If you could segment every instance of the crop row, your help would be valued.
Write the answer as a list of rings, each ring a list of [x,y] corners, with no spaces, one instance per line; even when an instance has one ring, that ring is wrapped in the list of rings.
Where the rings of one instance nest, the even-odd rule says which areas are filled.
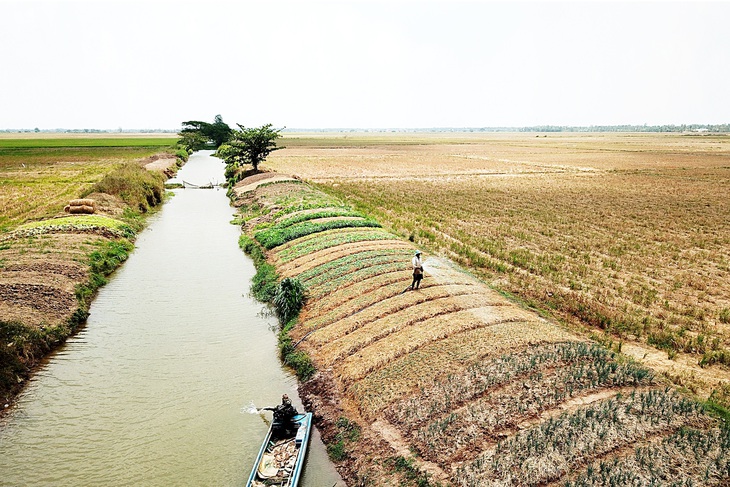
[[[354,254],[331,261],[334,265],[325,265],[312,269],[307,270],[297,277],[303,284],[309,288],[314,288],[323,284],[331,280],[367,267],[389,263],[404,262],[409,263],[408,252],[402,251],[387,251],[383,250],[358,253]]]
[[[350,286],[338,289],[323,297],[307,309],[304,317],[311,316],[319,317],[311,323],[312,327],[321,325],[325,322],[320,322],[319,318],[325,319],[329,324],[333,318],[340,316],[347,317],[357,312],[365,302],[371,304],[377,302],[374,297],[367,295],[372,294],[386,298],[401,292],[406,284],[410,284],[410,277],[405,284],[402,270],[394,273],[378,275],[362,281],[356,286]],[[309,328],[310,324],[305,323],[305,327]]]
[[[356,217],[365,218],[361,213],[356,212],[349,208],[327,208],[320,211],[310,212],[297,212],[291,216],[283,217],[292,213],[288,213],[282,216],[275,224],[275,226],[282,228],[306,221],[322,218],[339,217]]]
[[[344,228],[367,227],[374,227],[378,228],[382,225],[374,221],[362,219],[336,219],[323,222],[318,222],[306,221],[289,226],[278,227],[278,225],[256,233],[255,237],[267,250],[304,236],[329,230]]]
[[[326,194],[310,186],[310,185],[292,181],[281,181],[283,182],[263,187],[259,186],[256,192],[256,200],[263,206],[271,208],[275,207],[282,208],[273,215],[276,219],[287,213],[291,213],[297,211],[334,206],[345,206],[342,202],[335,197]]]
[[[343,360],[339,368],[342,378],[347,382],[358,380],[381,367],[398,358],[432,342],[444,339],[450,335],[477,328],[493,326],[502,322],[517,321],[511,317],[504,317],[497,313],[493,314],[491,321],[477,315],[471,309],[450,314],[447,319],[440,316],[425,320],[418,326],[407,327],[391,334],[386,342],[382,340],[370,345],[358,353]]]
[[[392,361],[380,369],[373,372],[351,387],[352,393],[362,405],[363,411],[370,414],[379,413],[389,405],[402,398],[410,396],[415,391],[427,391],[448,374],[459,375],[464,368],[477,361],[512,350],[518,351],[528,345],[548,340],[556,341],[566,339],[565,334],[540,322],[506,322],[483,328],[477,328],[454,334],[440,341],[433,342]]]
[[[312,253],[321,250],[348,243],[377,240],[385,240],[394,239],[393,235],[382,230],[373,230],[367,229],[353,229],[349,231],[342,230],[336,231],[322,232],[318,234],[313,238],[303,242],[297,242],[290,247],[277,253],[277,257],[281,263],[286,263],[295,259]]]
[[[332,292],[333,291],[348,286],[355,285],[360,281],[379,275],[384,274],[407,271],[411,266],[409,262],[398,261],[394,262],[390,262],[374,265],[356,270],[352,272],[330,280],[321,284],[313,289],[309,290],[309,296],[314,299],[317,299]]]
[[[481,396],[490,389],[506,384],[528,374],[538,372],[543,369],[577,363],[614,361],[614,353],[601,346],[584,342],[563,342],[534,345],[518,353],[506,354],[488,361],[477,362],[458,374],[448,376],[423,393],[422,397],[413,397],[392,406],[386,413],[388,419],[407,428],[412,428],[434,417],[452,410],[474,398]]]
[[[386,239],[384,240],[373,240],[347,243],[317,251],[290,261],[284,264],[279,265],[278,268],[282,275],[291,276],[298,276],[303,273],[326,264],[334,260],[367,251],[373,251],[406,250],[411,251],[413,245],[399,240]]]
[[[364,306],[349,316],[327,322],[324,318],[316,321],[324,328],[323,332],[313,336],[313,343],[328,343],[334,339],[367,324],[394,314],[403,309],[418,305],[426,302],[443,298],[460,296],[474,292],[473,286],[428,286],[418,293],[407,292],[403,294],[401,286],[389,288],[389,293],[383,295],[381,299],[373,302],[368,306]]]
[[[677,429],[685,425],[704,427],[709,421],[700,404],[682,397],[677,393],[668,389],[632,393],[625,396],[621,395],[558,417],[552,418],[503,442],[456,470],[453,480],[459,486],[479,486],[512,484],[525,485],[534,485],[558,480],[582,465],[613,451],[654,435]]]
[[[290,248],[313,240],[317,240],[321,235],[317,234],[310,234],[305,236],[301,237],[295,241],[290,241],[283,244],[277,248],[273,250],[274,254],[278,256],[280,254],[286,250],[290,249]],[[333,230],[322,232],[326,234],[345,233],[353,233],[372,230],[367,228],[361,229],[356,228],[354,229],[343,229],[339,231]]]
[[[402,279],[381,285],[367,292],[363,292],[340,299],[339,303],[331,299],[331,295],[319,300],[318,303],[313,303],[307,307],[301,316],[300,324],[303,328],[310,329],[318,328],[326,326],[343,319],[348,318],[374,305],[377,305],[381,300],[390,298],[402,291],[402,287],[398,281],[402,281]]]
[[[356,399],[365,414],[379,414],[390,405],[409,397],[417,390],[425,401],[424,394],[448,375],[458,378],[464,370],[475,363],[492,359],[511,352],[517,353],[526,347],[541,343],[564,341],[572,337],[562,330],[543,321],[519,321],[498,324],[484,328],[479,328],[453,334],[442,340],[431,343],[391,361],[383,367],[373,372],[351,386],[350,392]]]
[[[635,449],[633,455],[601,462],[597,465],[589,465],[575,480],[566,482],[565,487],[579,487],[639,485],[695,486],[724,485],[730,473],[730,428],[715,428],[705,431],[688,428],[680,428],[677,432],[657,443]]]
[[[297,277],[302,283],[306,284],[311,280],[313,280],[334,270],[351,265],[353,262],[364,261],[368,261],[374,258],[397,256],[403,258],[409,256],[410,252],[404,249],[374,249],[370,250],[360,251],[354,253],[334,258],[333,259],[300,273]]]
[[[134,237],[135,231],[126,223],[112,218],[100,215],[79,215],[74,216],[50,219],[27,223],[19,227],[16,230],[0,240],[3,240],[36,236],[49,233],[99,233],[103,235],[130,238]]]
[[[621,364],[611,361],[596,360],[585,362],[576,362],[544,372],[538,371],[518,381],[514,381],[491,394],[486,395],[462,408],[428,423],[413,433],[415,444],[420,445],[424,456],[437,457],[448,459],[456,453],[486,438],[494,438],[497,432],[512,429],[526,420],[537,418],[543,412],[556,407],[575,395],[582,395],[605,388],[648,385],[652,382],[648,370],[633,364]]]
[[[350,322],[355,328],[346,328],[333,325],[323,330],[323,336],[318,337],[326,343],[320,350],[320,355],[326,363],[332,363],[356,352],[383,338],[407,327],[417,325],[427,320],[439,317],[448,320],[450,314],[463,310],[470,305],[474,307],[489,305],[484,301],[468,304],[448,296],[443,298],[432,300],[415,305],[404,307],[398,311],[368,323]]]

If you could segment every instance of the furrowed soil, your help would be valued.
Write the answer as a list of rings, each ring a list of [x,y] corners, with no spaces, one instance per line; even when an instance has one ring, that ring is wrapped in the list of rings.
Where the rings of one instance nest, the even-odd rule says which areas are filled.
[[[165,178],[179,167],[178,159],[161,151],[175,141],[168,139],[151,139],[147,137],[102,139],[97,137],[0,139],[0,304],[0,386],[0,415],[24,384],[35,365],[83,324],[87,308],[96,289],[105,282],[105,277],[124,261],[142,224],[141,210],[147,211],[160,202]],[[83,197],[94,201],[94,215],[70,215],[63,210],[71,200]],[[136,192],[144,201],[133,201],[129,195]],[[103,192],[97,190],[99,184],[105,184]],[[115,174],[112,184],[107,178]]]
[[[294,215],[319,215],[317,211],[354,205],[359,213],[379,219],[384,229],[337,228],[292,239],[264,253],[282,276],[299,279],[310,297],[288,334],[297,350],[308,354],[317,372],[299,387],[306,406],[313,412],[331,456],[349,485],[609,485],[613,482],[669,484],[674,481],[721,486],[729,481],[730,445],[725,427],[700,400],[715,391],[710,404],[719,411],[728,376],[722,363],[698,365],[697,360],[725,349],[721,310],[728,305],[726,260],[728,253],[727,202],[720,198],[730,173],[726,139],[671,136],[564,135],[554,140],[523,135],[354,135],[287,137],[267,165],[313,183],[325,192],[271,173],[279,182],[266,186],[264,176],[237,184],[257,188],[236,193],[249,237]],[[661,285],[681,268],[704,273],[719,290],[701,292],[689,285],[675,295],[664,294]],[[689,314],[683,313],[684,331],[672,328],[680,296],[720,308],[689,325]],[[424,251],[425,276],[419,289],[411,290],[410,260],[417,246]],[[705,351],[669,348],[656,343],[659,332],[707,345]],[[704,452],[686,456],[678,474],[674,451]],[[659,299],[663,314],[644,321]],[[696,211],[692,218],[672,205],[678,202]],[[699,249],[697,237],[709,233]]]

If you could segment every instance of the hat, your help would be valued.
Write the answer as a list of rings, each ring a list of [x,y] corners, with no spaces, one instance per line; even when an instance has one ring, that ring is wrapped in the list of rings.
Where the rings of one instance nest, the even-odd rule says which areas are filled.
[[[420,255],[421,253],[421,251],[420,250],[416,250],[415,255]]]

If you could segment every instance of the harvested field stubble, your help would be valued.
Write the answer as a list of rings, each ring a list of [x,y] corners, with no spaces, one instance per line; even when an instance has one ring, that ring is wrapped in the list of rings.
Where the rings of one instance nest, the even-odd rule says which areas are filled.
[[[435,302],[439,299],[468,295],[474,290],[468,286],[434,286],[424,287],[420,293],[403,293],[400,285],[395,285],[385,289],[382,298],[366,306],[362,300],[358,300],[356,305],[352,302],[352,306],[357,308],[357,313],[343,318],[307,321],[319,325],[318,329],[327,326],[320,332],[311,336],[310,343],[319,344],[328,343],[361,327],[376,320],[389,317],[402,310],[424,303]],[[337,307],[338,312],[343,308]]]
[[[708,431],[703,431],[687,428],[680,428],[677,432],[659,442],[653,442],[646,446],[637,448],[633,455],[602,462],[587,467],[574,480],[566,482],[565,487],[586,487],[612,485],[725,485],[728,471],[730,470],[730,428],[714,428]]]
[[[654,390],[613,398],[545,422],[500,443],[495,447],[457,470],[453,479],[456,484],[464,486],[483,485],[504,485],[505,482],[518,485],[533,485],[558,480],[580,466],[623,446],[667,432],[671,433],[683,426],[690,425],[695,428],[703,428],[715,422],[704,416],[701,406],[670,391]]]
[[[636,340],[668,351],[671,357],[678,353],[692,354],[702,365],[730,362],[730,329],[726,325],[726,309],[730,309],[730,174],[730,138],[655,134],[557,134],[538,139],[521,134],[463,134],[450,137],[422,135],[365,137],[357,151],[344,145],[336,149],[314,139],[298,140],[290,153],[281,150],[271,164],[275,167],[279,159],[298,175],[319,181],[327,191],[356,206],[402,236],[441,251],[478,272],[496,286],[576,324],[586,325],[622,340]],[[380,157],[388,168],[373,162]],[[717,380],[707,382],[717,388]]]
[[[455,334],[443,340],[429,344],[389,363],[384,367],[371,373],[350,387],[349,391],[361,406],[362,413],[367,416],[378,414],[387,406],[397,400],[416,394],[415,401],[428,400],[422,396],[429,388],[451,376],[458,381],[469,365],[508,353],[517,352],[534,344],[558,342],[576,338],[546,322],[535,322],[508,322]]]
[[[0,230],[13,228],[26,221],[51,217],[63,213],[64,206],[100,180],[106,173],[124,161],[136,160],[159,152],[167,146],[173,145],[174,140],[142,139],[121,139],[109,142],[90,141],[88,146],[79,146],[86,141],[69,139],[17,140],[0,139]],[[121,146],[125,143],[134,144],[127,147]]]
[[[284,229],[329,216],[327,212],[348,213],[342,201],[354,202],[366,218],[375,215],[406,242],[384,229],[330,229],[291,239],[266,254],[281,276],[299,279],[310,297],[288,337],[320,372],[303,390],[305,403],[321,406],[323,437],[338,439],[337,424],[359,424],[358,440],[332,445],[340,470],[349,482],[359,485],[366,476],[375,485],[423,485],[425,478],[443,485],[530,485],[574,481],[596,482],[593,466],[601,465],[601,480],[647,475],[645,446],[672,466],[672,459],[655,447],[666,443],[664,452],[684,448],[673,434],[691,430],[698,451],[703,448],[718,460],[711,469],[705,457],[697,456],[682,467],[692,482],[705,470],[710,479],[730,479],[730,473],[722,470],[728,447],[712,429],[718,422],[704,413],[703,406],[668,389],[656,389],[663,376],[516,305],[478,279],[429,250],[437,249],[461,262],[471,264],[498,287],[521,297],[528,303],[552,307],[564,316],[574,316],[565,296],[576,296],[573,309],[624,339],[637,332],[620,319],[610,299],[631,294],[630,305],[620,301],[619,312],[630,315],[657,299],[646,283],[657,285],[659,274],[650,275],[643,288],[635,276],[642,273],[637,255],[657,255],[642,250],[641,229],[651,227],[660,241],[666,229],[640,223],[646,214],[637,210],[625,236],[610,229],[623,219],[614,201],[595,210],[600,193],[618,199],[641,189],[623,190],[616,180],[625,174],[607,170],[609,158],[599,153],[600,167],[574,164],[581,159],[559,144],[540,143],[536,152],[541,158],[560,148],[561,156],[533,162],[525,151],[526,140],[501,139],[499,158],[469,136],[460,142],[411,147],[402,139],[397,146],[379,147],[374,153],[396,161],[430,152],[448,155],[433,172],[420,166],[427,158],[398,167],[390,164],[386,175],[371,173],[380,163],[338,174],[338,167],[328,176],[338,200],[315,194],[306,184],[288,185],[322,206],[306,208],[300,196],[282,194],[285,183],[260,187],[246,197],[268,218],[252,217],[246,227],[250,234],[284,223]],[[425,279],[418,291],[407,290],[411,280],[410,261],[416,245],[426,246]],[[408,469],[408,477],[393,477],[393,464]],[[603,287],[607,278],[623,283],[620,291]],[[344,154],[348,149],[318,148],[320,154]],[[625,164],[638,164],[634,153],[620,154]],[[641,339],[647,339],[652,323],[642,323]],[[360,147],[353,156],[356,160],[372,149]],[[625,460],[636,455],[644,460],[639,466]],[[705,342],[687,328],[694,344]],[[296,147],[294,159],[309,149]],[[278,200],[276,208],[259,204]],[[600,177],[606,188],[594,189]],[[588,143],[575,153],[590,152]],[[676,160],[690,161],[683,153]],[[617,151],[610,143],[603,149]]]

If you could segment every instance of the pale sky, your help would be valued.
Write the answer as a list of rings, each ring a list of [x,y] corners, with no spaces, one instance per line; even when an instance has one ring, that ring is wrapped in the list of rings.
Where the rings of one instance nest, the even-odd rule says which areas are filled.
[[[230,125],[258,126],[267,123],[290,128],[398,128],[645,124],[730,123],[730,2],[632,2],[348,1],[132,1],[0,0],[0,129],[23,128],[178,129],[185,119],[212,121],[217,113]]]

